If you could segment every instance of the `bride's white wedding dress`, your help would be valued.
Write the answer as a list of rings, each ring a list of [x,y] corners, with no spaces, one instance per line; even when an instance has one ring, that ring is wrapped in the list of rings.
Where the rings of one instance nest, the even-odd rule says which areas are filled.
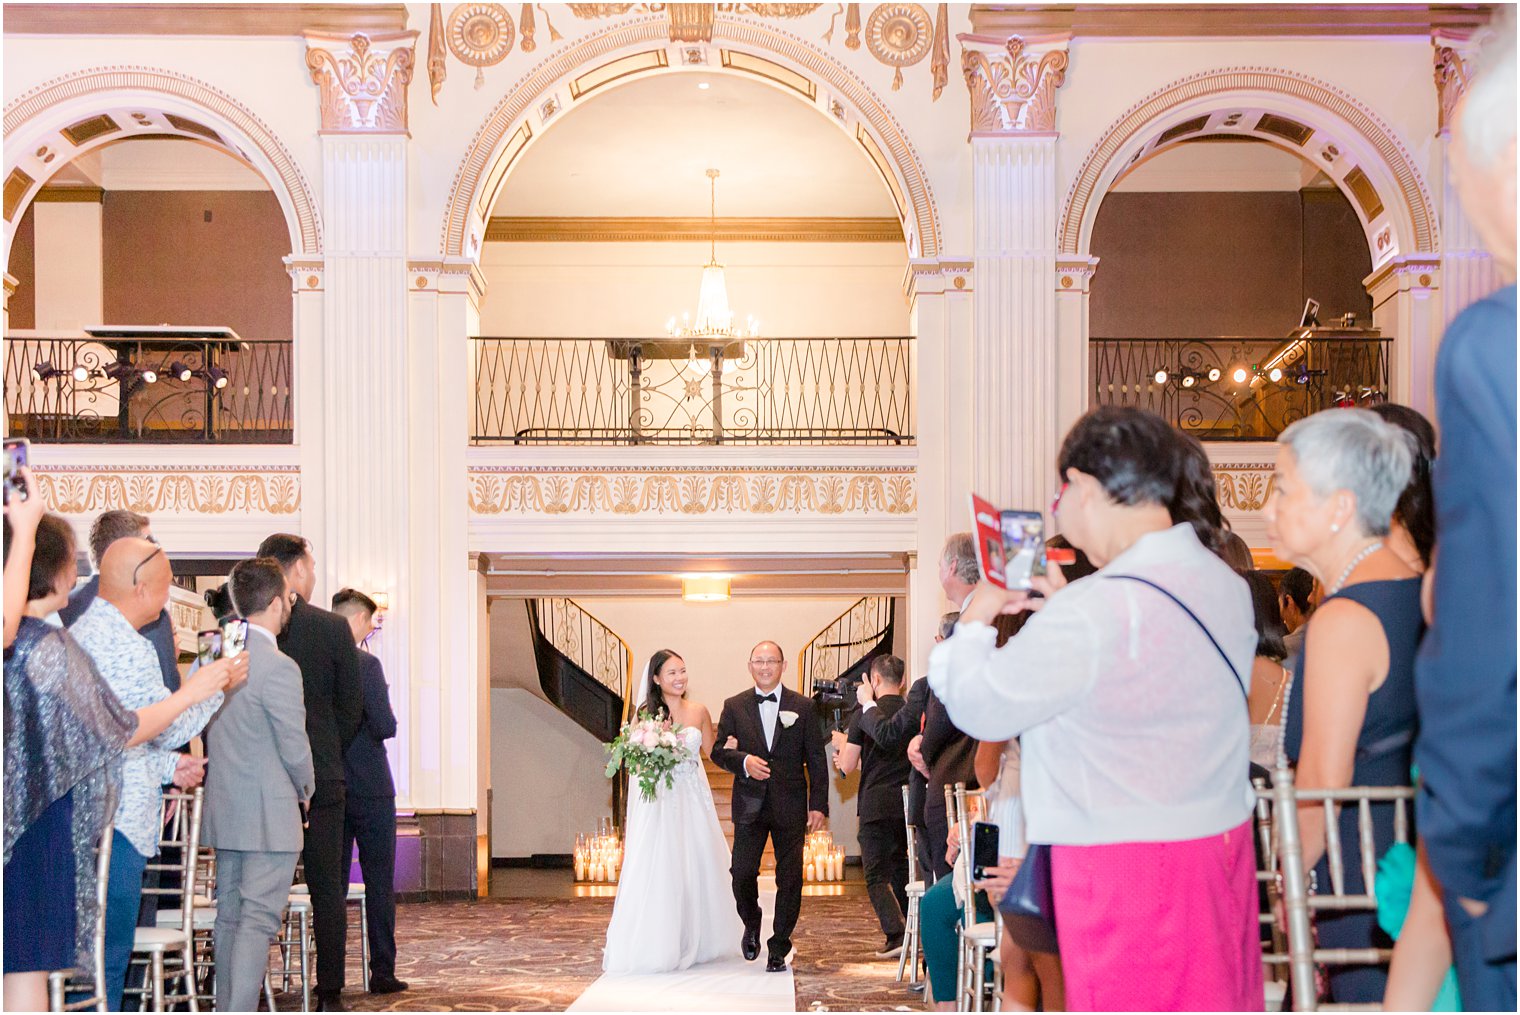
[[[635,780],[630,780],[623,862],[616,901],[607,934],[603,968],[606,973],[655,973],[673,971],[737,954],[743,929],[732,896],[729,871],[731,854],[717,817],[708,780],[700,758],[701,731],[689,727],[682,732],[694,756],[676,769],[672,786],[659,785],[655,800],[646,801]]]

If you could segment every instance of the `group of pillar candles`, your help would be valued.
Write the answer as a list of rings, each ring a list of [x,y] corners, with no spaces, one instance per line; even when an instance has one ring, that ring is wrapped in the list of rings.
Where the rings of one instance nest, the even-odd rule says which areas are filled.
[[[623,860],[623,846],[621,838],[611,826],[610,820],[603,819],[596,832],[577,834],[573,855],[575,882],[617,884]],[[844,880],[845,848],[834,844],[830,833],[826,830],[808,834],[804,844],[804,881],[812,883],[840,882]]]
[[[623,860],[623,846],[620,836],[612,828],[610,819],[602,819],[595,833],[577,835],[573,856],[573,863],[576,882],[605,883],[617,883]]]
[[[804,877],[806,882],[838,882],[844,880],[844,848],[834,844],[830,833],[826,829],[808,835],[804,845]]]

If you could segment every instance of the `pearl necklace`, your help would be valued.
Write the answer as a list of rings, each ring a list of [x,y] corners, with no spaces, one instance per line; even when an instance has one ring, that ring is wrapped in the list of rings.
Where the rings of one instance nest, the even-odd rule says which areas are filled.
[[[1326,594],[1331,597],[1339,592],[1359,564],[1383,547],[1383,541],[1375,540],[1354,556],[1341,573],[1338,579]]]

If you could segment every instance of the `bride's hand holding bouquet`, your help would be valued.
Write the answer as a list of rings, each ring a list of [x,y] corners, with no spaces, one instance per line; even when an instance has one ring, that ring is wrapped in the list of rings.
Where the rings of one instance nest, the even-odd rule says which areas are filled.
[[[620,770],[625,770],[631,778],[636,778],[646,801],[654,801],[661,780],[667,788],[673,787],[675,770],[682,762],[694,759],[694,753],[687,745],[683,727],[667,717],[661,720],[642,710],[628,723],[623,726],[619,734],[609,746],[609,760],[604,774],[610,779]]]

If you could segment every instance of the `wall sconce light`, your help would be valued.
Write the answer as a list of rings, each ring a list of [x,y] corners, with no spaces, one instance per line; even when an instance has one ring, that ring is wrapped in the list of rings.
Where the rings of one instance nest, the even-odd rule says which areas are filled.
[[[372,619],[374,625],[377,630],[382,627],[390,606],[389,596],[388,592],[377,592],[369,594],[376,604],[377,609]]]
[[[731,576],[726,574],[690,574],[681,576],[683,602],[723,602],[731,599]]]

